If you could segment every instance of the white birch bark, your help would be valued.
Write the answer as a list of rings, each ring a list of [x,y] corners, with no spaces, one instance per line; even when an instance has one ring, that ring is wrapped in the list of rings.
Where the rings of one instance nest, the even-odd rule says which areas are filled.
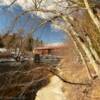
[[[84,3],[87,10],[91,18],[98,29],[99,33],[100,31],[100,21],[98,19],[94,14],[90,6],[89,7],[89,3],[88,0],[84,0]]]

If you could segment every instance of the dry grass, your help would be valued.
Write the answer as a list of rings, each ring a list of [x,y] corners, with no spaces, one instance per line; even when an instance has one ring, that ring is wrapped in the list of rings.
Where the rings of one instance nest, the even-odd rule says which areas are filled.
[[[18,100],[34,100],[36,96],[37,91],[43,87],[47,85],[48,85],[50,77],[54,74],[52,73],[48,70],[49,66],[50,65],[42,64],[38,64],[28,63],[24,63],[26,64],[21,64],[21,66],[14,67],[10,67],[10,69],[7,68],[6,72],[2,72],[0,75],[0,97],[4,97],[4,100],[11,99],[18,98]],[[70,44],[66,46],[66,50],[64,52],[65,54],[63,63],[59,66],[60,71],[56,72],[65,80],[67,80],[73,83],[89,83],[92,85],[82,85],[70,84],[66,82],[63,82],[63,87],[62,89],[64,94],[68,100],[100,100],[100,79],[90,80],[88,77],[88,73],[86,68],[82,63],[80,59],[80,58],[76,52],[75,47],[71,44]],[[2,69],[1,71],[3,71]]]
[[[66,83],[64,83],[63,87],[63,91],[66,96],[68,99],[69,100],[100,100],[100,79],[90,80],[88,76],[88,73],[86,68],[82,63],[79,56],[78,56],[74,46],[72,45],[74,44],[71,44],[67,45],[66,49],[67,49],[65,53],[66,53],[65,58],[64,56],[64,60],[61,66],[60,67],[60,72],[59,74],[66,80],[68,80],[72,82],[79,83],[89,83],[92,85],[84,85],[82,86],[78,85],[74,85]]]
[[[48,70],[47,68],[48,66],[44,64],[33,64],[27,63],[22,66],[19,66],[19,69],[18,67],[16,71],[16,69],[11,71],[10,68],[8,72],[1,73],[0,76],[0,98],[4,98],[5,100],[8,99],[15,99],[13,98],[20,100],[18,99],[23,100],[23,99],[26,100],[34,100],[37,92],[38,90],[49,83],[49,78],[51,75],[51,74]]]

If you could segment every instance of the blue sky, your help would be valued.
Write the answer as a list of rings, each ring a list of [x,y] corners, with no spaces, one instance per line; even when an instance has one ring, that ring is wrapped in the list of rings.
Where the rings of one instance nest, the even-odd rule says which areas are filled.
[[[60,30],[53,27],[52,27],[51,23],[46,23],[46,24],[38,28],[36,32],[35,32],[33,36],[37,37],[42,40],[46,43],[47,43],[63,42],[64,40],[64,32]],[[15,16],[21,13],[22,11],[23,13],[23,9],[18,5],[16,5],[12,6],[12,7],[8,9],[4,9],[4,6],[0,6],[0,34],[4,34],[11,26],[12,22],[13,23]],[[26,30],[24,32],[24,34],[26,34],[30,32],[32,31],[30,30],[37,28],[35,27],[39,26],[41,20],[42,20],[39,16],[33,15],[33,16],[30,14],[28,14],[24,16],[21,16],[19,20],[17,22],[15,26],[15,27],[12,32],[18,32],[18,30],[22,28],[22,29]]]

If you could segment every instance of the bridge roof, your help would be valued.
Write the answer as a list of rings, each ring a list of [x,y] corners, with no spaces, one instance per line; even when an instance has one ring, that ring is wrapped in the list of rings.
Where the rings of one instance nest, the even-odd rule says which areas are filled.
[[[52,46],[53,45],[49,46],[46,46],[36,47],[35,50],[42,50],[53,49],[57,49],[64,48],[66,46],[64,45]]]

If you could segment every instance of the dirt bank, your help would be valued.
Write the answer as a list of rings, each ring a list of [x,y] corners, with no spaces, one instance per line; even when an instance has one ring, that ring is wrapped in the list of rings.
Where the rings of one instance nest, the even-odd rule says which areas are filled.
[[[50,82],[47,86],[41,89],[37,92],[37,96],[35,100],[67,100],[62,90],[63,84],[63,83],[57,76],[53,76],[52,78],[51,76]]]

